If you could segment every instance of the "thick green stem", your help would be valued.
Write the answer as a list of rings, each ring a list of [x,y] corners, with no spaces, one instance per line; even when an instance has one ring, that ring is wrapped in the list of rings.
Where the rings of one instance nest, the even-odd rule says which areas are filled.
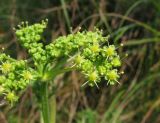
[[[48,84],[49,83],[45,82],[41,85],[43,85],[41,88],[41,108],[43,119],[43,123],[51,123],[50,120],[50,113],[49,108],[48,93]]]
[[[50,119],[51,123],[56,123],[56,96],[54,95],[52,95],[49,101],[50,111]]]
[[[54,95],[51,96],[49,100],[48,88],[48,84],[47,82],[43,82],[41,86],[40,92],[41,90],[41,96],[40,94],[41,98],[41,114],[42,118],[41,119],[41,123],[56,123],[56,96]]]

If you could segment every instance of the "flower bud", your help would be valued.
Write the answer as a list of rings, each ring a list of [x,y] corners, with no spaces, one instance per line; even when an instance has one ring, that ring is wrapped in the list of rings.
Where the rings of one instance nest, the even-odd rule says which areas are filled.
[[[114,57],[116,58],[113,58],[111,62],[114,67],[117,67],[121,66],[121,62],[119,58],[118,57]]]

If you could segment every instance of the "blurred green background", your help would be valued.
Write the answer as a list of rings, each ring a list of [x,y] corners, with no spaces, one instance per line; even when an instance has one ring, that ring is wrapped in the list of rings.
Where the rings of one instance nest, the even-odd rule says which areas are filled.
[[[31,24],[42,20],[48,18],[49,22],[48,27],[44,34],[45,43],[47,43],[59,36],[69,34],[71,27],[73,31],[78,30],[80,26],[84,30],[93,30],[95,26],[103,30],[105,35],[110,35],[110,44],[115,44],[123,60],[123,65],[120,69],[120,71],[125,71],[119,81],[122,84],[114,86],[108,86],[106,80],[100,85],[100,89],[88,87],[82,88],[81,86],[84,80],[80,73],[76,71],[70,72],[63,76],[59,76],[56,80],[57,87],[57,123],[160,123],[160,0],[0,0],[0,48],[4,47],[6,49],[3,51],[18,59],[22,59],[26,57],[27,53],[17,42],[13,28],[23,21],[27,21]],[[39,123],[40,116],[36,102],[30,86],[25,93],[21,97],[20,101],[12,108],[6,105],[0,106],[0,123]],[[120,43],[124,43],[124,47],[118,47]],[[126,53],[128,53],[128,57],[124,57]]]

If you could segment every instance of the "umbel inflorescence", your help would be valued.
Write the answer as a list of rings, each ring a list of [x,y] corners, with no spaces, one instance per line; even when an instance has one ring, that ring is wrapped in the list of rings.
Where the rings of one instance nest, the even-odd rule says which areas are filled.
[[[108,37],[102,37],[102,31],[96,29],[93,31],[79,31],[75,33],[66,36],[62,36],[58,38],[49,44],[45,46],[41,41],[43,32],[47,24],[47,20],[36,24],[29,26],[27,22],[23,22],[18,27],[15,32],[18,40],[21,45],[27,50],[29,55],[32,59],[31,61],[27,60],[16,60],[7,55],[3,53],[0,54],[0,59],[1,63],[0,68],[1,72],[0,81],[0,94],[5,96],[5,99],[11,102],[18,100],[17,93],[25,89],[28,85],[33,85],[40,82],[48,82],[54,79],[56,75],[68,71],[66,70],[71,70],[75,69],[80,71],[84,74],[86,78],[86,82],[82,86],[87,84],[91,86],[98,86],[98,84],[101,80],[101,78],[104,78],[108,84],[113,85],[118,82],[119,75],[117,67],[121,66],[121,61],[119,56],[114,45],[109,45],[108,41]],[[72,65],[68,66],[68,62],[72,63]],[[106,43],[107,45],[102,45]]]

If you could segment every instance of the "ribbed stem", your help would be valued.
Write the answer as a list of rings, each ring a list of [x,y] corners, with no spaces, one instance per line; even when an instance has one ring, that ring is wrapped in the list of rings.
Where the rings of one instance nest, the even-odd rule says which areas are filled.
[[[48,93],[48,84],[49,83],[45,82],[42,84],[41,91],[41,108],[43,119],[43,123],[50,123],[50,114],[49,111],[50,113],[49,108]]]
[[[54,95],[52,95],[49,101],[50,111],[50,122],[52,123],[56,123],[56,96]]]

